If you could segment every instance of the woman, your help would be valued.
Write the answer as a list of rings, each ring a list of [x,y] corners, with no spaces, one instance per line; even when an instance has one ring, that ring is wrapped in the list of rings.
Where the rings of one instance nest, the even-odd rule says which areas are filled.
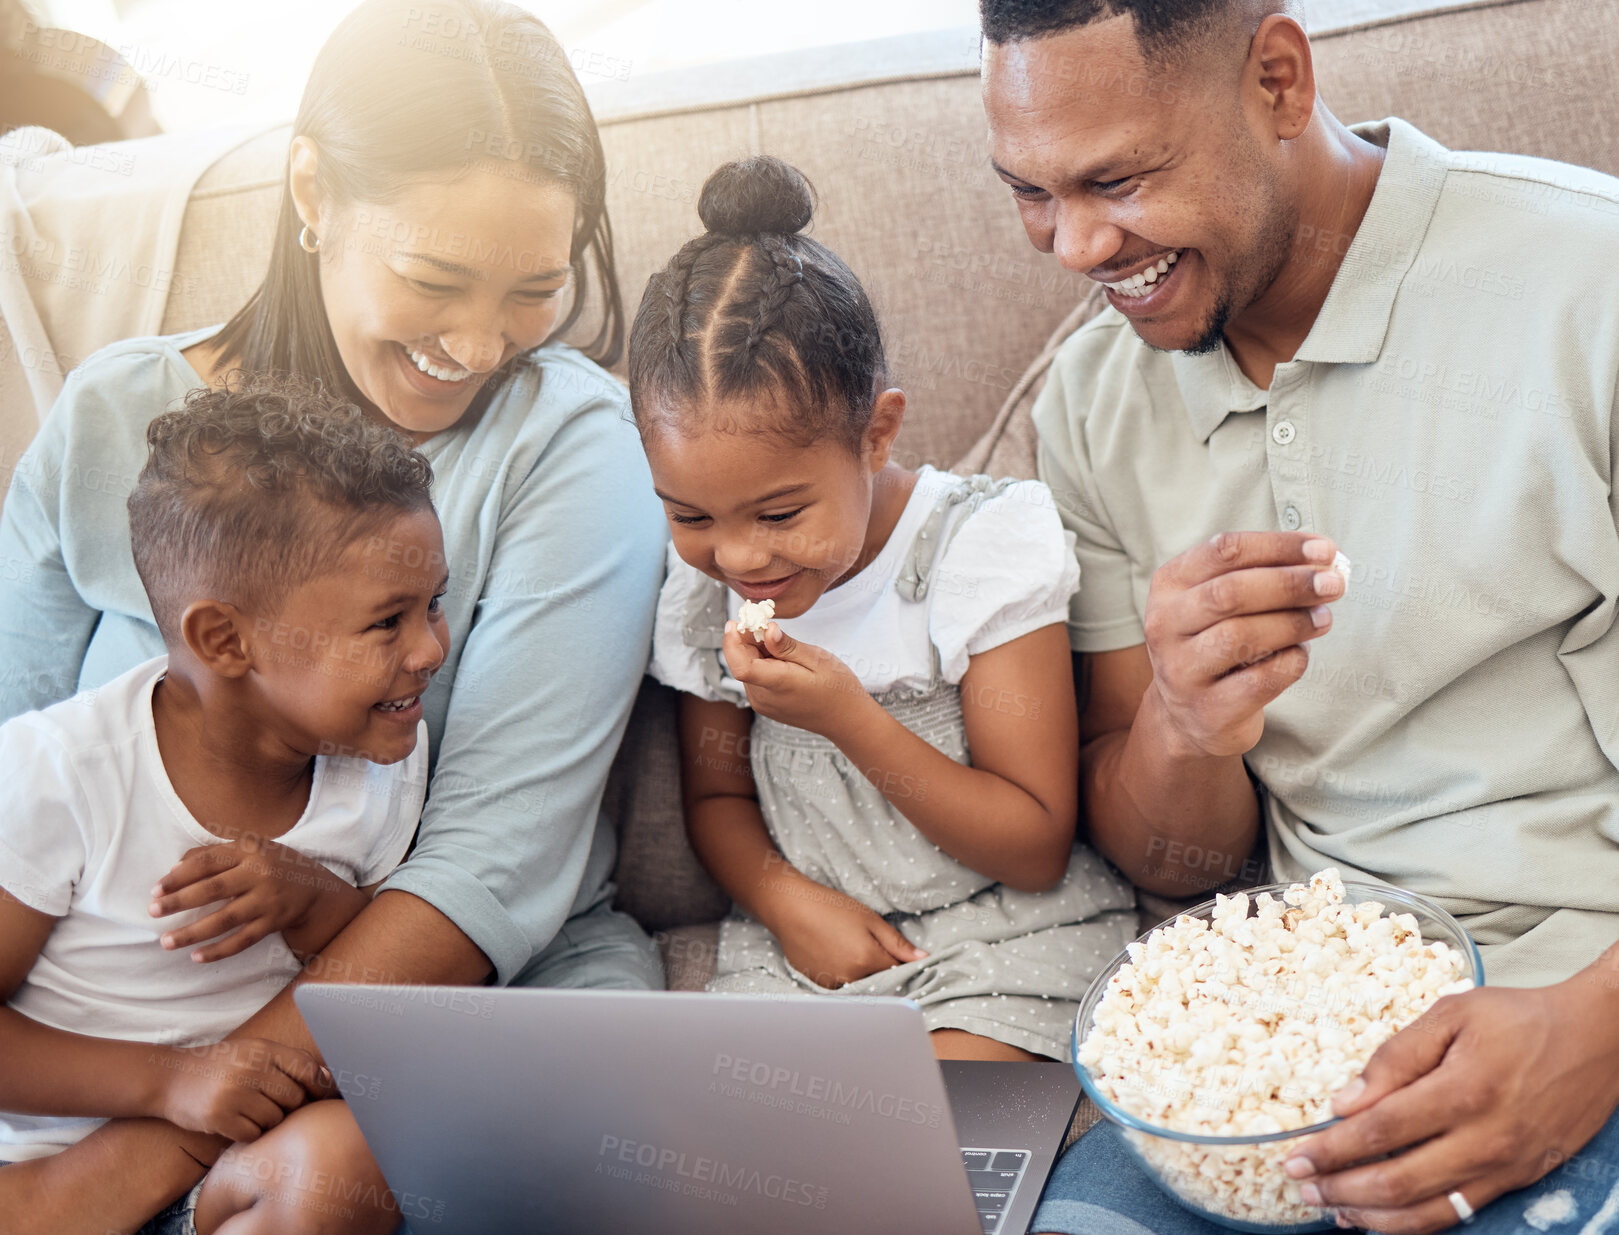
[[[407,432],[432,462],[449,571],[447,660],[423,700],[435,768],[415,850],[369,906],[305,972],[316,980],[641,987],[662,984],[655,951],[636,924],[608,908],[614,836],[597,818],[601,790],[645,664],[663,551],[662,522],[622,390],[592,361],[616,359],[623,337],[598,133],[565,54],[542,23],[500,0],[444,0],[440,5],[369,0],[343,22],[320,53],[300,106],[268,273],[261,288],[224,327],[111,345],[76,369],[14,480],[0,524],[0,557],[25,562],[31,583],[0,595],[0,720],[103,682],[162,650],[131,560],[122,488],[84,478],[135,475],[145,457],[144,426],[196,384],[226,381],[231,370],[298,370],[338,387],[370,414]],[[278,1212],[266,1158],[294,1156],[352,1182],[376,1171],[341,1103],[315,1103],[255,1143],[234,1147],[199,1189],[192,1186],[224,1145],[157,1123],[114,1123],[55,1159],[0,1170],[0,1213],[50,1231],[129,1229],[168,1206],[154,1230],[210,1230],[242,1210],[230,1230],[389,1229],[399,1216],[380,1185],[371,1214]],[[287,990],[248,1022],[244,1033],[313,1049]],[[587,315],[600,326],[584,354],[553,341]],[[317,1142],[297,1142],[296,1128],[322,1124]]]

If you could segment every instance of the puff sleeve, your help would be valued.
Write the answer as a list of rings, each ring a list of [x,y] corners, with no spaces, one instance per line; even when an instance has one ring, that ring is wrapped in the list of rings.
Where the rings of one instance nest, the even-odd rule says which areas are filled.
[[[942,677],[952,684],[961,682],[970,658],[1042,628],[1067,621],[1070,601],[1081,583],[1072,534],[1065,530],[1049,489],[1039,481],[1019,481],[963,515],[939,561],[932,586],[934,597],[929,620],[930,636],[939,653]]]

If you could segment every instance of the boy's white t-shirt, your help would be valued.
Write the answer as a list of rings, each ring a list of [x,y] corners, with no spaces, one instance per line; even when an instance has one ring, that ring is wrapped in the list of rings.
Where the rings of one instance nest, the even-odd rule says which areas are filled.
[[[1042,628],[1066,622],[1069,603],[1080,583],[1072,533],[1063,528],[1048,488],[1039,481],[1017,481],[971,510],[959,505],[950,510],[939,537],[948,544],[931,573],[927,595],[920,601],[906,600],[895,586],[920,531],[946,490],[962,478],[923,465],[908,502],[882,550],[861,572],[820,596],[806,613],[779,623],[794,639],[831,651],[851,669],[866,691],[926,690],[938,677],[953,685],[961,683],[971,658]],[[725,694],[717,697],[706,683],[700,657],[720,653],[693,648],[684,642],[687,600],[701,573],[679,557],[671,543],[668,552],[668,573],[658,601],[650,673],[659,681],[695,696],[746,705],[746,694],[720,661]],[[738,616],[743,598],[727,592],[727,617]]]
[[[153,688],[167,667],[166,656],[141,664],[102,687],[0,725],[0,888],[25,905],[58,918],[38,959],[7,1006],[42,1024],[80,1034],[170,1045],[197,1045],[222,1040],[297,975],[300,964],[277,934],[233,957],[208,963],[191,962],[189,949],[163,950],[159,936],[218,910],[218,904],[156,920],[148,912],[153,886],[190,848],[224,841],[202,827],[179,800],[159,756],[151,705]],[[294,826],[277,839],[359,887],[380,881],[401,861],[414,835],[426,792],[427,737],[425,722],[412,755],[387,767],[356,758],[317,757],[307,808]],[[0,1113],[0,1162],[48,1156],[84,1137],[103,1120]]]

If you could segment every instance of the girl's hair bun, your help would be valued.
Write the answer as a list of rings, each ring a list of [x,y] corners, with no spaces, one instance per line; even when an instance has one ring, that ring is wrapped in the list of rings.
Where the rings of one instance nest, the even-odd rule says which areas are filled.
[[[804,175],[788,163],[771,156],[756,156],[726,163],[713,172],[703,186],[698,205],[699,215],[708,232],[724,236],[751,236],[763,234],[793,234],[801,231],[811,220],[814,207],[814,192]]]

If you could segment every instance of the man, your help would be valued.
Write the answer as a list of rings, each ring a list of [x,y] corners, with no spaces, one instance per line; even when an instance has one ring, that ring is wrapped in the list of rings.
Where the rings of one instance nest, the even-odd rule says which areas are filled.
[[[1345,128],[1316,97],[1309,40],[1283,0],[983,0],[985,100],[994,162],[1036,247],[1108,287],[1109,308],[1064,344],[1035,411],[1042,470],[1077,538],[1083,579],[1070,622],[1083,715],[1083,786],[1092,841],[1143,888],[1182,897],[1237,875],[1263,825],[1276,875],[1291,880],[1328,866],[1430,895],[1460,917],[1484,951],[1490,987],[1440,1001],[1418,1025],[1394,1037],[1334,1103],[1343,1119],[1287,1161],[1307,1200],[1377,1232],[1431,1232],[1474,1218],[1488,1231],[1518,1230],[1524,1193],[1507,1209],[1489,1203],[1513,1189],[1568,1190],[1578,1213],[1619,1214],[1619,804],[1619,549],[1613,488],[1619,343],[1619,181],[1582,169],[1511,156],[1453,154],[1399,120]],[[1104,1128],[1078,1142],[1053,1177],[1036,1231],[1214,1231],[1161,1197]],[[1354,561],[1348,592],[1330,565],[1340,547]]]

